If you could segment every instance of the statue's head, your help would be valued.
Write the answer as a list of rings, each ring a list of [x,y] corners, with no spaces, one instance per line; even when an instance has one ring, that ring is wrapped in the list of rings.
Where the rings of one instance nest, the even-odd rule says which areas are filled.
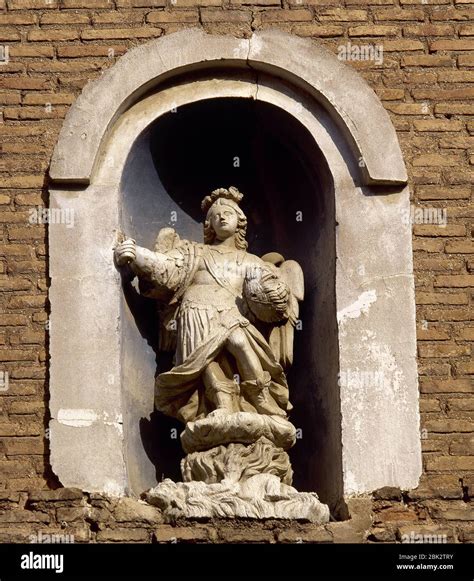
[[[201,205],[202,209],[206,212],[206,217],[204,223],[204,243],[211,244],[216,240],[225,240],[231,236],[235,236],[235,244],[237,248],[247,250],[247,243],[245,239],[247,224],[247,218],[239,206],[239,204],[244,195],[236,188],[231,186],[228,189],[222,188],[215,190],[210,195],[205,197]]]

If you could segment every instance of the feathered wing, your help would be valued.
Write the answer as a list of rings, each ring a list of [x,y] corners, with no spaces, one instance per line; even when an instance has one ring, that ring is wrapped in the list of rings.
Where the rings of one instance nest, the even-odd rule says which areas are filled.
[[[141,294],[150,298],[158,299],[157,309],[159,320],[159,347],[160,351],[174,352],[176,345],[176,330],[173,326],[177,305],[175,304],[169,305],[168,302],[172,295],[169,290],[160,288],[155,284],[144,279],[139,279],[139,286]],[[166,253],[180,245],[179,244],[181,239],[174,229],[169,227],[161,228],[155,240],[154,249],[155,252]]]
[[[302,269],[298,262],[290,260],[285,261],[284,258],[276,253],[271,253],[262,257],[263,260],[271,263],[278,267],[279,274],[288,286],[291,292],[288,307],[288,320],[284,323],[273,327],[270,333],[269,342],[271,348],[276,358],[285,370],[293,363],[294,330],[298,320],[299,312],[299,301],[302,301],[304,297],[304,277]]]

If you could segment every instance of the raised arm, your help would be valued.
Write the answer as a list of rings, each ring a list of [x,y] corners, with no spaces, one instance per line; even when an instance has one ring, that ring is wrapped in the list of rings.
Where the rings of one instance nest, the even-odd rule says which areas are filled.
[[[128,263],[137,276],[143,276],[152,277],[160,266],[165,264],[168,259],[167,255],[152,251],[146,248],[136,245],[135,240],[129,238],[117,245],[114,252],[116,261],[118,266],[123,266]]]
[[[183,253],[180,248],[173,248],[166,252],[153,251],[136,245],[134,239],[127,239],[118,244],[114,251],[116,263],[119,266],[129,265],[133,273],[137,275],[140,281],[140,291],[147,296],[151,296],[157,298],[161,296],[162,291],[172,291],[176,290],[183,280],[186,274],[186,267]]]

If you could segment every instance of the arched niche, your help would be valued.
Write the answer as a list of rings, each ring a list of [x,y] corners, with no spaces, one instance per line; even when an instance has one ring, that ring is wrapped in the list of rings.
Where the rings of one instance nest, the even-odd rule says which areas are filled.
[[[64,485],[117,494],[139,494],[165,475],[177,477],[179,442],[170,437],[176,425],[153,412],[153,378],[157,366],[151,304],[137,296],[132,285],[121,279],[112,262],[112,248],[120,229],[137,238],[138,243],[151,247],[159,228],[172,225],[183,236],[201,239],[199,201],[215,186],[236,185],[246,193],[245,208],[249,215],[250,251],[260,254],[275,249],[303,262],[307,286],[290,385],[295,411],[292,417],[302,436],[292,452],[298,488],[315,491],[340,515],[343,498],[387,486],[416,487],[421,469],[419,429],[414,296],[410,229],[401,218],[410,205],[405,170],[393,126],[373,92],[353,71],[313,43],[278,33],[256,35],[247,41],[187,31],[185,48],[180,47],[181,33],[133,49],[97,81],[87,86],[67,117],[51,165],[51,206],[74,208],[75,228],[50,228],[51,314],[51,453],[53,468]],[[289,48],[300,50],[292,59]]]

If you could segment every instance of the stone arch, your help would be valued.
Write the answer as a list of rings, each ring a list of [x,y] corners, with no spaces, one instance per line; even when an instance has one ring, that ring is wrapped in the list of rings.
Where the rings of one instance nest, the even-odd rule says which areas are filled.
[[[178,32],[132,49],[97,80],[88,84],[67,115],[51,162],[50,176],[53,181],[89,183],[97,162],[100,145],[121,114],[151,89],[185,71],[215,67],[244,68],[281,78],[310,94],[323,105],[342,130],[346,138],[363,162],[363,183],[368,184],[402,184],[407,182],[406,171],[396,135],[387,113],[372,90],[355,71],[341,63],[333,54],[314,42],[275,31],[256,33],[249,39],[239,39],[223,36],[215,37],[196,29]],[[73,160],[69,154],[70,150],[77,152]],[[380,150],[384,150],[384,156],[380,156]]]
[[[209,36],[196,30],[177,33],[133,49],[98,80],[88,85],[68,114],[57,143],[50,170],[52,207],[75,209],[77,217],[75,228],[50,228],[50,255],[52,320],[51,339],[51,443],[53,468],[65,485],[117,494],[138,494],[154,484],[150,463],[141,476],[129,458],[143,453],[137,436],[127,436],[127,416],[131,407],[150,413],[150,394],[130,392],[123,380],[149,385],[151,379],[129,363],[131,351],[145,364],[154,356],[145,345],[131,342],[124,352],[127,310],[123,310],[119,275],[113,267],[110,250],[122,221],[123,176],[128,159],[144,131],[173,108],[220,98],[251,99],[277,107],[298,121],[310,134],[330,173],[334,212],[327,221],[334,229],[333,299],[337,309],[338,357],[339,382],[334,376],[323,389],[323,399],[328,406],[329,440],[339,439],[326,450],[327,455],[336,450],[342,456],[315,485],[334,508],[341,498],[387,486],[416,487],[421,468],[417,385],[415,319],[410,227],[407,220],[409,201],[406,173],[394,128],[377,97],[356,73],[314,43],[280,33],[258,33],[248,40]],[[329,357],[321,335],[319,357]]]

